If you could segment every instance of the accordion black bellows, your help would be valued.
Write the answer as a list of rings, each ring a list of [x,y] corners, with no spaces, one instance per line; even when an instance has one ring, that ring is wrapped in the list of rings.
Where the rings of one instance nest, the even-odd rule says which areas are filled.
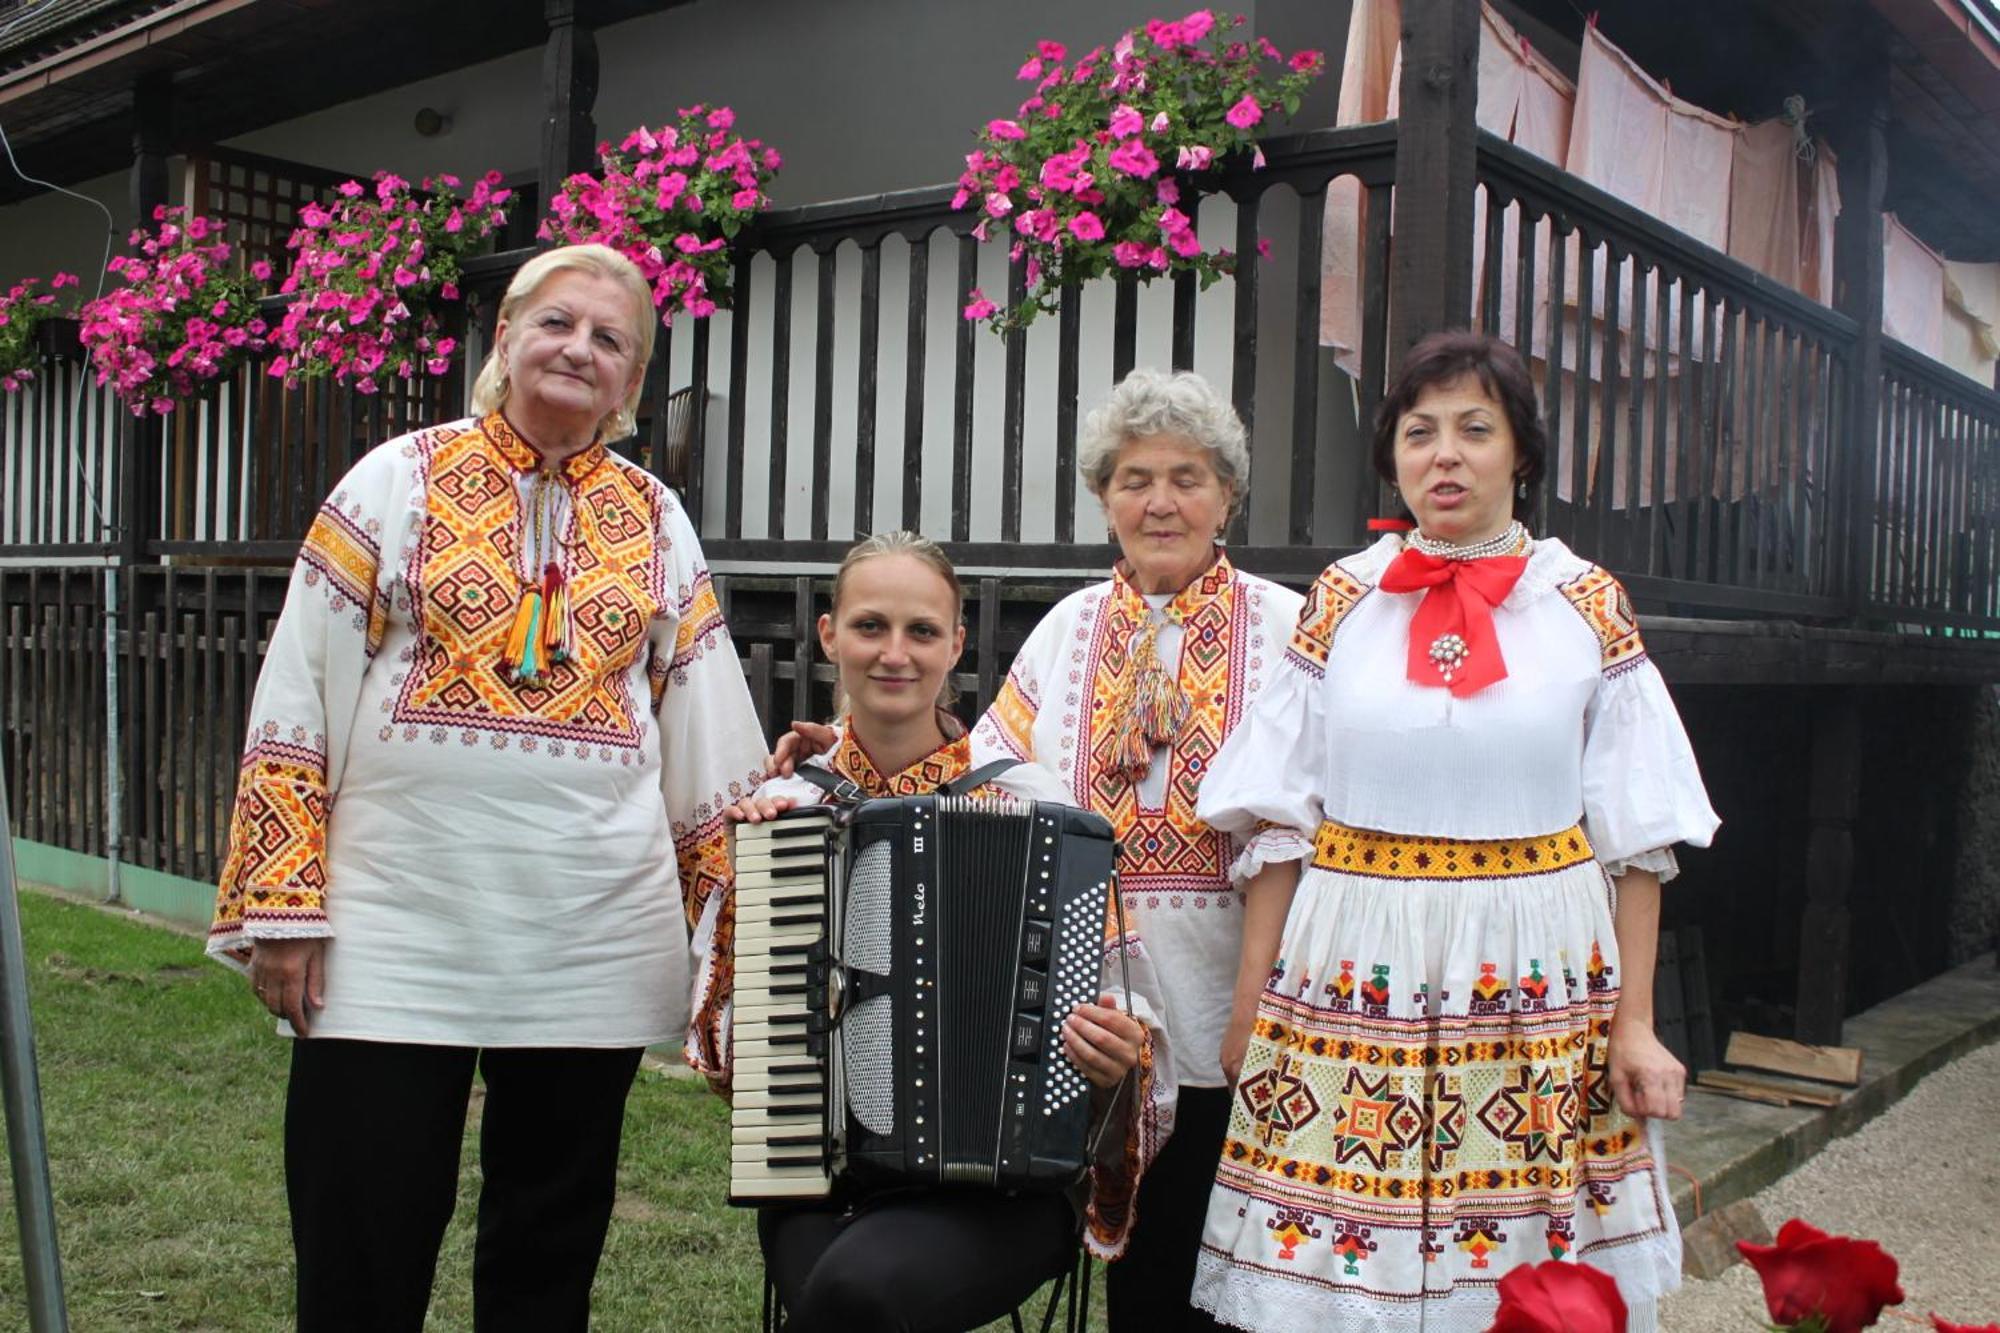
[[[868,801],[835,819],[824,806],[738,830],[732,1199],[746,1203],[822,1196],[836,1177],[872,1185],[970,1184],[1016,1190],[1065,1188],[1080,1178],[1088,1162],[1090,1087],[1060,1048],[1062,1019],[1098,994],[1116,844],[1105,820],[1061,804],[1005,805],[968,797],[928,796]]]

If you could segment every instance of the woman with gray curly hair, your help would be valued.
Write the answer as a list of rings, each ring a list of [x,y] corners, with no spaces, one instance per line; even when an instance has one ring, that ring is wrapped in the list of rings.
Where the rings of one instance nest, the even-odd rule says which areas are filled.
[[[524,264],[508,288],[470,418],[428,426],[374,447],[340,482],[307,534],[257,687],[208,952],[241,970],[292,1046],[284,1135],[300,1330],[422,1328],[440,1242],[457,1200],[460,1147],[475,1070],[485,1082],[472,1318],[480,1330],[582,1330],[612,1206],[624,1105],[643,1048],[689,1033],[689,935],[711,919],[732,878],[722,809],[755,788],[765,745],[688,516],[661,481],[607,452],[607,441],[629,433],[655,323],[647,285],[631,261],[601,245],[551,249]],[[707,1005],[692,1022],[694,1040],[711,1042],[718,1015]]]
[[[1086,1234],[1094,1253],[1120,1260],[1108,1270],[1112,1328],[1170,1330],[1215,1327],[1189,1300],[1205,1209],[1226,1128],[1230,1094],[1221,1043],[1234,1013],[1253,1013],[1264,976],[1238,977],[1246,904],[1230,877],[1246,841],[1207,827],[1194,814],[1202,775],[1275,667],[1303,601],[1298,594],[1235,569],[1223,548],[1224,532],[1247,491],[1249,466],[1244,427],[1228,400],[1196,373],[1131,372],[1084,424],[1078,471],[1101,505],[1122,554],[1109,579],[1073,594],[1049,611],[1021,649],[997,698],[973,730],[975,763],[1006,755],[1056,771],[1076,802],[1109,818],[1120,840],[1119,881],[1123,911],[1107,947],[1150,959],[1164,991],[1166,1048],[1144,1051],[1131,1111],[1137,1126],[1122,1161],[1097,1165],[1099,1200],[1120,1197],[1106,1183],[1124,1184],[1121,1206],[1095,1208]]]

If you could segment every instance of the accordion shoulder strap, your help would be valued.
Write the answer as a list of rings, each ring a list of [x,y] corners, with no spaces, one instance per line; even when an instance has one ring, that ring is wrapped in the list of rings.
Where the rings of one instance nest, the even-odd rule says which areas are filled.
[[[941,784],[937,790],[940,795],[955,796],[967,794],[990,782],[1008,770],[1018,765],[1019,760],[1003,758],[992,761],[957,778]]]
[[[857,804],[863,797],[862,789],[851,780],[818,766],[803,762],[795,765],[794,776],[806,781],[828,793],[834,803],[845,805]]]

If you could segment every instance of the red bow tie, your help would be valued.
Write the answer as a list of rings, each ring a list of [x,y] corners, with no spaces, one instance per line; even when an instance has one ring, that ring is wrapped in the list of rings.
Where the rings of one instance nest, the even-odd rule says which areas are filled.
[[[1407,546],[1385,571],[1379,586],[1393,594],[1428,589],[1412,620],[1407,661],[1407,678],[1418,685],[1447,688],[1457,697],[1467,697],[1508,676],[1492,620],[1491,609],[1505,599],[1525,570],[1527,556],[1494,556],[1468,560],[1440,558]]]

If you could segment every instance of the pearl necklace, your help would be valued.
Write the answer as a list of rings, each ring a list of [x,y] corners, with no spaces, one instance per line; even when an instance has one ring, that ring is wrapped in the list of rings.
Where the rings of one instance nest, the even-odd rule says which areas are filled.
[[[1412,530],[1406,537],[1407,543],[1416,550],[1431,557],[1454,560],[1472,560],[1520,553],[1529,542],[1527,530],[1519,521],[1514,521],[1506,529],[1496,536],[1472,545],[1460,545],[1429,537],[1419,530]]]

